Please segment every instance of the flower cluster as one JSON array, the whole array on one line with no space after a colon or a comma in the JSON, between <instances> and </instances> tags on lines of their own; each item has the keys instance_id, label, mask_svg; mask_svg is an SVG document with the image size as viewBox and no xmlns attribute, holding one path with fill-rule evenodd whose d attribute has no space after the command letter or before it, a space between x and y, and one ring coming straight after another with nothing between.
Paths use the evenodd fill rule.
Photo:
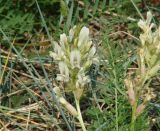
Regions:
<instances>
[{"instance_id":1,"label":"flower cluster","mask_svg":"<svg viewBox=\"0 0 160 131\"><path fill-rule=\"evenodd\" d=\"M88 69L93 63L98 61L98 60L96 56L96 48L95 46L90 39L89 34L89 30L87 27L83 27L80 29L81 28L75 26L69 31L69 35L68 36L65 34L64 33L60 35L60 40L59 44L56 42L54 42L54 51L52 52L51 50L50 55L54 60L56 60L57 61L59 68L60 73L58 74L56 79L59 81L65 82L71 90L72 91L81 91L78 89L83 89L86 84L90 82L90 79L88 75L86 75L86 73Z\"/></svg>"},{"instance_id":2,"label":"flower cluster","mask_svg":"<svg viewBox=\"0 0 160 131\"><path fill-rule=\"evenodd\" d=\"M141 47L139 48L137 56L138 56L138 69L134 76L134 77L129 76L125 81L126 86L128 89L128 95L129 101L131 105L133 108L133 113L135 110L135 118L140 114L142 113L146 105L153 95L150 94L152 94L149 90L149 83L153 76L155 76L160 68L160 25L157 29L155 24L151 23L152 17L152 16L151 12L147 12L147 19L145 20L141 20L138 22L138 26L142 29L143 33L141 34L140 35ZM139 98L143 96L143 92L145 91L148 90L143 99L143 101L139 106L138 104Z\"/></svg>"},{"instance_id":3,"label":"flower cluster","mask_svg":"<svg viewBox=\"0 0 160 131\"><path fill-rule=\"evenodd\" d=\"M141 47L139 52L140 56L140 60L143 65L147 64L147 68L150 70L148 76L149 77L150 77L154 76L156 72L160 69L160 58L159 60L160 52L160 25L157 29L156 26L154 23L151 23L152 17L152 16L151 12L147 12L147 17L146 21L141 20L138 22L138 26L143 30L143 32L140 36L141 43L142 45L142 49ZM147 69L144 69L143 67L143 72L146 72Z\"/></svg>"}]
</instances>

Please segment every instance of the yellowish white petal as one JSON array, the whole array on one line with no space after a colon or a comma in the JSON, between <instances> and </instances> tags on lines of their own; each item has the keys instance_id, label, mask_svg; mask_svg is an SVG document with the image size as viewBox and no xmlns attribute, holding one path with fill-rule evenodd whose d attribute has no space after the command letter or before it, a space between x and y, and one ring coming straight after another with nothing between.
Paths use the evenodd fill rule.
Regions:
<instances>
[{"instance_id":1,"label":"yellowish white petal","mask_svg":"<svg viewBox=\"0 0 160 131\"><path fill-rule=\"evenodd\" d=\"M145 32L148 30L146 29L150 27L148 26L147 28L146 22L142 20L141 19L138 23L138 26Z\"/></svg>"},{"instance_id":2,"label":"yellowish white petal","mask_svg":"<svg viewBox=\"0 0 160 131\"><path fill-rule=\"evenodd\" d=\"M83 27L80 32L79 35L78 43L78 47L82 46L81 45L86 43L89 39L89 29L87 27Z\"/></svg>"},{"instance_id":3,"label":"yellowish white petal","mask_svg":"<svg viewBox=\"0 0 160 131\"><path fill-rule=\"evenodd\" d=\"M69 41L71 42L73 39L76 27L75 25L74 27L70 29L69 34Z\"/></svg>"},{"instance_id":4,"label":"yellowish white petal","mask_svg":"<svg viewBox=\"0 0 160 131\"><path fill-rule=\"evenodd\" d=\"M54 59L58 57L57 54L51 51L50 50L49 55Z\"/></svg>"},{"instance_id":5,"label":"yellowish white petal","mask_svg":"<svg viewBox=\"0 0 160 131\"><path fill-rule=\"evenodd\" d=\"M94 46L92 46L89 52L88 57L89 58L93 58L94 54L95 56L96 51L96 47Z\"/></svg>"},{"instance_id":6,"label":"yellowish white petal","mask_svg":"<svg viewBox=\"0 0 160 131\"><path fill-rule=\"evenodd\" d=\"M69 70L67 65L63 62L59 62L59 66L60 74L57 74L57 80L64 81L66 82L69 81Z\"/></svg>"},{"instance_id":7,"label":"yellowish white petal","mask_svg":"<svg viewBox=\"0 0 160 131\"><path fill-rule=\"evenodd\" d=\"M60 35L60 44L63 49L65 49L65 44L67 44L67 37L65 33L64 33Z\"/></svg>"},{"instance_id":8,"label":"yellowish white petal","mask_svg":"<svg viewBox=\"0 0 160 131\"><path fill-rule=\"evenodd\" d=\"M147 13L147 18L146 23L148 26L151 22L152 18L153 17L151 12L149 10Z\"/></svg>"},{"instance_id":9,"label":"yellowish white petal","mask_svg":"<svg viewBox=\"0 0 160 131\"><path fill-rule=\"evenodd\" d=\"M74 67L80 68L81 55L79 50L73 50L72 52L71 50L70 57L70 62L72 66L72 68L76 68Z\"/></svg>"},{"instance_id":10,"label":"yellowish white petal","mask_svg":"<svg viewBox=\"0 0 160 131\"><path fill-rule=\"evenodd\" d=\"M98 65L100 61L99 62L99 57L95 57L92 59L92 63Z\"/></svg>"},{"instance_id":11,"label":"yellowish white petal","mask_svg":"<svg viewBox=\"0 0 160 131\"><path fill-rule=\"evenodd\" d=\"M79 88L79 87L83 87L88 83L90 82L90 79L88 75L87 76L83 73L78 73L78 78L76 83L76 87Z\"/></svg>"},{"instance_id":12,"label":"yellowish white petal","mask_svg":"<svg viewBox=\"0 0 160 131\"><path fill-rule=\"evenodd\" d=\"M53 90L57 96L58 97L62 96L61 95L61 92L59 86L58 88L57 86L53 88Z\"/></svg>"}]
</instances>

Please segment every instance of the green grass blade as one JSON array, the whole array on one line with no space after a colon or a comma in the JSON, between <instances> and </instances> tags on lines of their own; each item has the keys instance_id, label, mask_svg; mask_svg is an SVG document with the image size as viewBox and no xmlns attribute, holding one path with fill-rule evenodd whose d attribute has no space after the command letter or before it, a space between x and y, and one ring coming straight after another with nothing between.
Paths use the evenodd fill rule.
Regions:
<instances>
[{"instance_id":1,"label":"green grass blade","mask_svg":"<svg viewBox=\"0 0 160 131\"><path fill-rule=\"evenodd\" d=\"M93 8L93 15L95 15L97 10L98 10L99 0L96 0Z\"/></svg>"},{"instance_id":2,"label":"green grass blade","mask_svg":"<svg viewBox=\"0 0 160 131\"><path fill-rule=\"evenodd\" d=\"M89 10L89 4L88 0L85 0L84 2L85 8L83 14L83 19L87 19L88 18Z\"/></svg>"},{"instance_id":3,"label":"green grass blade","mask_svg":"<svg viewBox=\"0 0 160 131\"><path fill-rule=\"evenodd\" d=\"M66 23L65 28L65 30L67 33L72 24L72 18L73 14L74 2L72 0L71 6L69 10L69 14L68 14Z\"/></svg>"}]
</instances>

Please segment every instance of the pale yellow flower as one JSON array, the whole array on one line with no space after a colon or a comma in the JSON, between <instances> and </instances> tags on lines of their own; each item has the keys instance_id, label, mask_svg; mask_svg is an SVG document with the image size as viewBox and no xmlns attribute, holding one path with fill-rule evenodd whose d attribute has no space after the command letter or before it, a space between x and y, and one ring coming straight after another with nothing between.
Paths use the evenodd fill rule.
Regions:
<instances>
[{"instance_id":1,"label":"pale yellow flower","mask_svg":"<svg viewBox=\"0 0 160 131\"><path fill-rule=\"evenodd\" d=\"M90 50L88 56L88 58L93 58L96 52L96 47L93 45Z\"/></svg>"},{"instance_id":2,"label":"pale yellow flower","mask_svg":"<svg viewBox=\"0 0 160 131\"><path fill-rule=\"evenodd\" d=\"M86 44L86 43L89 39L89 29L87 27L83 27L80 32L79 35L78 42L78 46L79 48L82 44Z\"/></svg>"},{"instance_id":3,"label":"pale yellow flower","mask_svg":"<svg viewBox=\"0 0 160 131\"><path fill-rule=\"evenodd\" d=\"M152 23L151 24L152 16L151 12L147 12L147 19L144 21L145 20L141 20L138 22L138 26L142 29L144 33L140 35L140 39L142 43L143 46L145 43L146 42L148 42L150 45L153 41L153 37L154 39L153 35L154 35L152 31L152 29L155 25L156 24Z\"/></svg>"},{"instance_id":4,"label":"pale yellow flower","mask_svg":"<svg viewBox=\"0 0 160 131\"><path fill-rule=\"evenodd\" d=\"M65 58L65 57L64 53L62 49L58 44L57 42L54 42L54 52L51 51L49 52L51 57L55 59L53 60L60 60L64 58Z\"/></svg>"},{"instance_id":5,"label":"pale yellow flower","mask_svg":"<svg viewBox=\"0 0 160 131\"><path fill-rule=\"evenodd\" d=\"M56 79L60 81L68 82L69 80L69 70L67 66L64 62L59 62L59 66L60 74L57 74L57 78Z\"/></svg>"},{"instance_id":6,"label":"pale yellow flower","mask_svg":"<svg viewBox=\"0 0 160 131\"><path fill-rule=\"evenodd\" d=\"M90 82L90 79L88 75L84 75L86 74L82 72L83 73L78 73L78 77L76 83L76 87L79 88L83 88L86 84Z\"/></svg>"},{"instance_id":7,"label":"pale yellow flower","mask_svg":"<svg viewBox=\"0 0 160 131\"><path fill-rule=\"evenodd\" d=\"M68 38L69 36L69 42L71 42L73 40L75 32L76 26L74 26L74 27L70 29L69 34Z\"/></svg>"},{"instance_id":8,"label":"pale yellow flower","mask_svg":"<svg viewBox=\"0 0 160 131\"><path fill-rule=\"evenodd\" d=\"M65 50L65 47L67 43L67 37L65 33L64 33L60 35L60 44L62 49Z\"/></svg>"},{"instance_id":9,"label":"pale yellow flower","mask_svg":"<svg viewBox=\"0 0 160 131\"><path fill-rule=\"evenodd\" d=\"M76 68L74 67L80 68L81 55L79 50L75 49L76 50L71 51L70 56L70 62L72 66L72 68Z\"/></svg>"}]
</instances>

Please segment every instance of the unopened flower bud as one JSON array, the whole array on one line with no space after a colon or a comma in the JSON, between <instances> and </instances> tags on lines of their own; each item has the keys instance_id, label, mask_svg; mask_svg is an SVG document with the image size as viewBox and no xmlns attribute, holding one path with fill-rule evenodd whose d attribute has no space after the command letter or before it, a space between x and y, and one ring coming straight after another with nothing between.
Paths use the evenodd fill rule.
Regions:
<instances>
[{"instance_id":1,"label":"unopened flower bud","mask_svg":"<svg viewBox=\"0 0 160 131\"><path fill-rule=\"evenodd\" d=\"M57 86L53 88L53 90L58 97L62 96L61 95L61 92L59 86L58 88Z\"/></svg>"},{"instance_id":2,"label":"unopened flower bud","mask_svg":"<svg viewBox=\"0 0 160 131\"><path fill-rule=\"evenodd\" d=\"M78 114L75 108L62 97L60 97L59 100L62 105L63 105L75 118Z\"/></svg>"},{"instance_id":3,"label":"unopened flower bud","mask_svg":"<svg viewBox=\"0 0 160 131\"><path fill-rule=\"evenodd\" d=\"M77 100L81 100L80 99L83 93L83 89L85 88L77 88L75 92L74 93Z\"/></svg>"},{"instance_id":4,"label":"unopened flower bud","mask_svg":"<svg viewBox=\"0 0 160 131\"><path fill-rule=\"evenodd\" d=\"M127 79L125 80L125 84L128 89L128 92L127 90L128 95L129 103L133 106L135 102L135 92L133 88L133 84L131 80Z\"/></svg>"},{"instance_id":5,"label":"unopened flower bud","mask_svg":"<svg viewBox=\"0 0 160 131\"><path fill-rule=\"evenodd\" d=\"M136 117L137 117L144 111L145 107L145 105L143 103L139 105L136 110Z\"/></svg>"},{"instance_id":6,"label":"unopened flower bud","mask_svg":"<svg viewBox=\"0 0 160 131\"><path fill-rule=\"evenodd\" d=\"M150 78L157 74L157 73L160 68L160 64L157 64L153 67L152 68L149 72L148 74L148 78Z\"/></svg>"}]
</instances>

